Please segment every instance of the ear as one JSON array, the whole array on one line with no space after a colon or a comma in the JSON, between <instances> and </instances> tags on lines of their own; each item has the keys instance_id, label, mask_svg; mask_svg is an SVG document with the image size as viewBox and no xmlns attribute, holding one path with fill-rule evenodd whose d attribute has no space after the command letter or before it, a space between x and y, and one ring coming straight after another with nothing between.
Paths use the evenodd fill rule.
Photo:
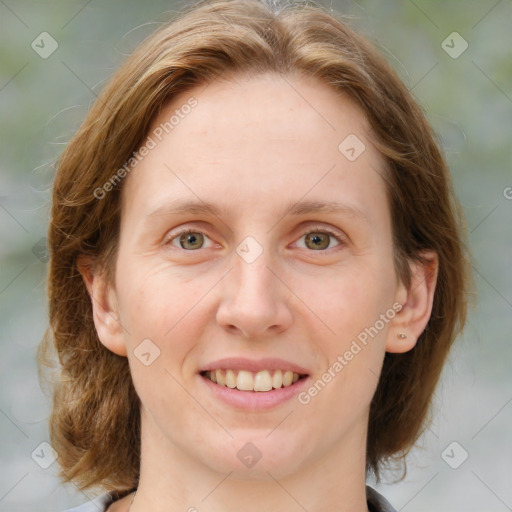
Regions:
<instances>
[{"instance_id":1,"label":"ear","mask_svg":"<svg viewBox=\"0 0 512 512\"><path fill-rule=\"evenodd\" d=\"M423 262L415 261L409 263L411 270L411 282L408 288L403 283L399 285L396 296L396 301L402 305L402 309L397 313L388 330L386 346L386 351L392 353L404 353L414 348L419 337L425 329L431 315L438 274L438 258L436 253L432 251L426 251L421 254Z\"/></svg>"},{"instance_id":2,"label":"ear","mask_svg":"<svg viewBox=\"0 0 512 512\"><path fill-rule=\"evenodd\" d=\"M116 354L125 357L127 353L123 329L119 316L117 296L113 287L107 280L106 273L103 269L95 269L90 257L80 256L77 261L77 265L88 291L92 304L94 324L99 338L103 345Z\"/></svg>"}]
</instances>

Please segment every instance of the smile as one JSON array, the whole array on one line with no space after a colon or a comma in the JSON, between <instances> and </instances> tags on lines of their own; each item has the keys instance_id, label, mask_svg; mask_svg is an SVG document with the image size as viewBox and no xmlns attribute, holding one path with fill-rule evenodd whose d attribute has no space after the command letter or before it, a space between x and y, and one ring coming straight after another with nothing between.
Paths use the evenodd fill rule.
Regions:
<instances>
[{"instance_id":1,"label":"smile","mask_svg":"<svg viewBox=\"0 0 512 512\"><path fill-rule=\"evenodd\" d=\"M258 392L268 392L277 389L290 386L308 375L293 372L290 370L265 370L254 372L245 370L227 369L218 369L214 370L201 372L202 376L221 386L233 389L235 388L241 391Z\"/></svg>"}]
</instances>

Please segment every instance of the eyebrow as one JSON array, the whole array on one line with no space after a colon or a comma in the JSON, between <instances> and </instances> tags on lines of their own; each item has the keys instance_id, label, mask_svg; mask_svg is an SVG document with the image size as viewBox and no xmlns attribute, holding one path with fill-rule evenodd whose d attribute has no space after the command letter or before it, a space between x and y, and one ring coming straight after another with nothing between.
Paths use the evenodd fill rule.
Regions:
<instances>
[{"instance_id":1,"label":"eyebrow","mask_svg":"<svg viewBox=\"0 0 512 512\"><path fill-rule=\"evenodd\" d=\"M366 214L360 208L355 205L342 203L334 201L301 201L289 203L280 218L283 218L290 215L295 216L304 215L312 213L327 213L342 214L368 221ZM175 200L158 207L146 215L144 220L147 221L161 215L199 214L207 214L220 217L224 214L227 217L229 213L227 209L223 207L219 207L211 203L205 202L200 200L194 201Z\"/></svg>"}]
</instances>

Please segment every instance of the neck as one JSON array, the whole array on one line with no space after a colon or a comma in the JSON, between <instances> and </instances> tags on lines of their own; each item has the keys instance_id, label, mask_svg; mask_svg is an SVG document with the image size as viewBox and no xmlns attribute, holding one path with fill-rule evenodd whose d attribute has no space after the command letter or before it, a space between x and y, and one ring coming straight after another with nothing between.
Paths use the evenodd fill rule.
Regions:
<instances>
[{"instance_id":1,"label":"neck","mask_svg":"<svg viewBox=\"0 0 512 512\"><path fill-rule=\"evenodd\" d=\"M274 453L262 458L249 470L240 470L240 464L234 464L231 468L223 467L210 457L198 458L184 452L178 444L166 438L142 408L141 413L141 469L138 489L129 512L181 510L192 512L212 512L220 509L226 512L258 512L262 510L289 511L314 510L320 512L368 512L365 491L365 462L366 430L365 425L354 425L350 432L346 432L333 451L331 444L325 453L312 452L290 466L291 470L275 463L276 457ZM227 439L225 449L231 450ZM236 455L237 449L232 451Z\"/></svg>"}]
</instances>

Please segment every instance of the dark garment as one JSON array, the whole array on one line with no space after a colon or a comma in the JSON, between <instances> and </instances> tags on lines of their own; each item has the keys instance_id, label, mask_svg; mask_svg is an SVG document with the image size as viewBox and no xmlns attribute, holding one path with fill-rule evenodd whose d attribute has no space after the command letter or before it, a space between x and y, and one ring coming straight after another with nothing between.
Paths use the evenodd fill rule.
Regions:
<instances>
[{"instance_id":1,"label":"dark garment","mask_svg":"<svg viewBox=\"0 0 512 512\"><path fill-rule=\"evenodd\" d=\"M380 494L372 488L366 485L367 504L370 512L396 512L396 509L392 507L390 503Z\"/></svg>"},{"instance_id":2,"label":"dark garment","mask_svg":"<svg viewBox=\"0 0 512 512\"><path fill-rule=\"evenodd\" d=\"M366 486L367 502L370 512L396 512L396 511L383 496L369 486ZM68 510L64 512L105 512L113 501L112 497L108 492L87 503L75 508Z\"/></svg>"}]
</instances>

